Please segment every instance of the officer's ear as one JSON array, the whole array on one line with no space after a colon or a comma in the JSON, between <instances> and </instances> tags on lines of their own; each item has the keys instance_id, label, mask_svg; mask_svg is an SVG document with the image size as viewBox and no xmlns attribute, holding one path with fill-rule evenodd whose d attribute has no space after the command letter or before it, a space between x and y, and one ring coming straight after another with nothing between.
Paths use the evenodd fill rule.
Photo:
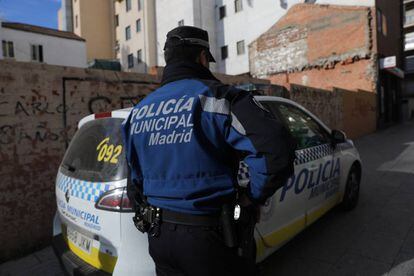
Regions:
<instances>
[{"instance_id":1,"label":"officer's ear","mask_svg":"<svg viewBox=\"0 0 414 276\"><path fill-rule=\"evenodd\" d=\"M198 58L198 62L202 65L207 68L209 68L209 64L208 53L207 54L206 50L202 50L200 53L199 57Z\"/></svg>"}]
</instances>

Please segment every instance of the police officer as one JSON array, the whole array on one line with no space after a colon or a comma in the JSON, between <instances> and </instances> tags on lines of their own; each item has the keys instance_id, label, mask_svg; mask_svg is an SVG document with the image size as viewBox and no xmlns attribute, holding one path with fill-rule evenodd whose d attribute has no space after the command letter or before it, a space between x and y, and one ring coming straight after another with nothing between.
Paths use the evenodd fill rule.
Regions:
<instances>
[{"instance_id":1,"label":"police officer","mask_svg":"<svg viewBox=\"0 0 414 276\"><path fill-rule=\"evenodd\" d=\"M208 33L200 28L182 26L169 31L164 49L166 65L161 86L136 105L123 125L124 141L133 184L128 187L129 197L136 200L138 194L143 194L148 204L154 207L156 220L149 231L149 252L155 262L157 275L253 275L254 254L250 254L247 260L239 256L237 247L226 244L221 216L223 207L233 203L236 197L237 174L239 161L243 160L249 166L250 180L246 191L237 201L249 210L258 208L280 187L293 172L293 147L286 129L247 92L221 83L209 70L209 62L215 62L209 48ZM243 239L253 240L253 233Z\"/></svg>"}]
</instances>

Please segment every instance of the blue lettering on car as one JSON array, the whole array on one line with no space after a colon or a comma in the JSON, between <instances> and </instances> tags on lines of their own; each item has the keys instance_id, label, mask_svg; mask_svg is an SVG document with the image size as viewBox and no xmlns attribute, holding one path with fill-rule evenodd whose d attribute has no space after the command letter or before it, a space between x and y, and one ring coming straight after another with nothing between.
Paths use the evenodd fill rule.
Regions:
<instances>
[{"instance_id":1,"label":"blue lettering on car","mask_svg":"<svg viewBox=\"0 0 414 276\"><path fill-rule=\"evenodd\" d=\"M294 175L288 179L282 189L281 195L279 201L281 202L285 199L287 192L291 190L294 186L294 191L296 195L301 193L306 190L310 190L311 191L309 199L321 194L321 193L326 192L326 197L327 197L335 193L339 188L340 164L340 158L335 159L331 161L331 160L326 161L324 164L320 164L317 171L311 171L307 168L303 168L299 173Z\"/></svg>"}]
</instances>

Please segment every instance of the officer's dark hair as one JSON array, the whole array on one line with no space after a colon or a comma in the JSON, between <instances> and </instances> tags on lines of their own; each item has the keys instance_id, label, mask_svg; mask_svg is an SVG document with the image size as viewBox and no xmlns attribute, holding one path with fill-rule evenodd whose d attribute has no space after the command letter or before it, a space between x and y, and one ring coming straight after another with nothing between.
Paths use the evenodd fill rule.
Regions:
<instances>
[{"instance_id":1,"label":"officer's dark hair","mask_svg":"<svg viewBox=\"0 0 414 276\"><path fill-rule=\"evenodd\" d=\"M164 51L164 57L167 64L177 61L186 61L195 62L203 50L207 50L205 48L197 46L185 44L181 45L177 45L172 47L167 47Z\"/></svg>"}]
</instances>

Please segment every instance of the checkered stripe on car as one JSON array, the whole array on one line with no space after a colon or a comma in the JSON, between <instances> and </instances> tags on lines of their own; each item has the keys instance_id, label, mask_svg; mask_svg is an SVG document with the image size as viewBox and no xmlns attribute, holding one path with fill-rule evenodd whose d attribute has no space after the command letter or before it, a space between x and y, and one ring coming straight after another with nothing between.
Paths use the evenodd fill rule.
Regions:
<instances>
[{"instance_id":1,"label":"checkered stripe on car","mask_svg":"<svg viewBox=\"0 0 414 276\"><path fill-rule=\"evenodd\" d=\"M250 178L248 165L243 161L241 161L240 160L239 167L237 178L239 186L246 187L249 182L249 178Z\"/></svg>"},{"instance_id":2,"label":"checkered stripe on car","mask_svg":"<svg viewBox=\"0 0 414 276\"><path fill-rule=\"evenodd\" d=\"M65 193L69 190L69 195L85 200L93 202L96 202L101 195L105 192L115 187L111 185L106 183L84 181L80 180L69 177L59 173L57 181L57 188L61 190L61 191Z\"/></svg>"},{"instance_id":3,"label":"checkered stripe on car","mask_svg":"<svg viewBox=\"0 0 414 276\"><path fill-rule=\"evenodd\" d=\"M333 150L330 144L323 144L325 145L321 145L296 151L295 153L296 157L295 161L295 165L298 165L306 163L325 157L325 156L333 154Z\"/></svg>"}]
</instances>

